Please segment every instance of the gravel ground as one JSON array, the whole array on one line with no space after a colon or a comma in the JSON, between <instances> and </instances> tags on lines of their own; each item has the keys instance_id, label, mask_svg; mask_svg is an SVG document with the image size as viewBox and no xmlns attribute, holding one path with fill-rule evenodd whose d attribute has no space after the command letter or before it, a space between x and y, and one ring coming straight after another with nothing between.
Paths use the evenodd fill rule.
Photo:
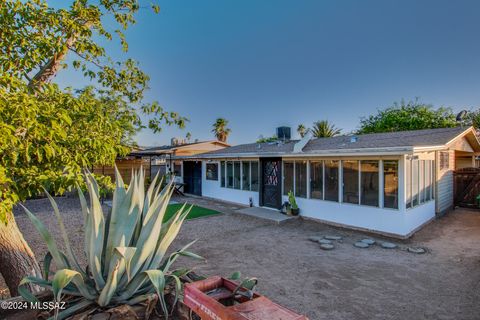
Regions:
<instances>
[{"instance_id":1,"label":"gravel ground","mask_svg":"<svg viewBox=\"0 0 480 320\"><path fill-rule=\"evenodd\" d=\"M399 249L383 249L376 245L366 249L354 248L353 243L368 236L377 240L384 240L379 237L342 229L333 228L320 223L298 219L280 225L233 213L237 206L195 198L187 198L190 202L217 209L222 208L226 214L187 221L173 247L177 248L194 239L199 239L191 250L207 258L204 263L183 259L176 265L186 265L205 275L228 275L238 270L245 276L256 276L259 280L259 291L271 299L300 313L306 314L312 319L453 319L479 319L480 309L479 299L480 295L480 214L474 211L456 210L445 217L434 221L408 241L388 240L399 244ZM82 218L77 199L62 198L57 200L65 219L71 240L80 256L83 244ZM39 259L45 255L46 247L23 213L17 211L17 224ZM55 233L57 228L47 200L29 200L26 205ZM319 244L307 240L309 236L328 235L342 235L344 240L335 243L335 249L331 251L320 250ZM404 250L408 246L420 246L428 249L428 253L419 256Z\"/></svg>"}]
</instances>

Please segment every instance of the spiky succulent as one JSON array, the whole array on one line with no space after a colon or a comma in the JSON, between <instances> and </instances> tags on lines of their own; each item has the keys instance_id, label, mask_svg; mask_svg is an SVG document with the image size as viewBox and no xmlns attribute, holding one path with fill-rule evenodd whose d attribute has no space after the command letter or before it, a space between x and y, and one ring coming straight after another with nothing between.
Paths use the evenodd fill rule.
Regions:
<instances>
[{"instance_id":1,"label":"spiky succulent","mask_svg":"<svg viewBox=\"0 0 480 320\"><path fill-rule=\"evenodd\" d=\"M52 236L39 219L25 207L25 211L48 246L48 252L44 261L44 279L26 277L22 282L19 289L23 297L31 302L37 299L22 286L28 283L38 285L52 290L55 301L60 301L62 294L79 297L69 304L69 308L58 313L56 317L63 319L83 309L96 305L102 307L124 304L136 304L158 295L159 301L166 317L168 316L164 293L167 284L171 282L179 293L181 284L179 277L183 270L171 270L172 263L181 255L200 259L202 258L186 250L193 242L166 257L166 252L178 233L182 224L190 210L183 205L168 221L164 222L165 213L173 191L172 183L161 189L162 182L157 184L158 176L154 178L145 195L143 169L135 173L127 190L117 169L116 173L116 184L110 214L104 215L99 198L99 188L94 178L88 173L85 177L90 200L89 206L82 191L77 189L84 217L86 268L81 267L71 247L59 209L53 198L48 195L58 222L66 250L66 254L60 251ZM55 263L57 270L51 281L49 278L51 260Z\"/></svg>"}]
</instances>

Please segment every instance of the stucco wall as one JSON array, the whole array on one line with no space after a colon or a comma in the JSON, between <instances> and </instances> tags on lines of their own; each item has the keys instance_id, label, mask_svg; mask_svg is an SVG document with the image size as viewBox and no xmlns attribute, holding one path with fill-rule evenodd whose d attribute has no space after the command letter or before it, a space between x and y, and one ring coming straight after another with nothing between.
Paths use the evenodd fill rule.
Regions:
<instances>
[{"instance_id":1,"label":"stucco wall","mask_svg":"<svg viewBox=\"0 0 480 320\"><path fill-rule=\"evenodd\" d=\"M385 233L394 234L403 237L408 235L420 226L432 219L435 215L435 204L433 200L429 202L408 210L404 211L392 209L387 209L365 206L327 201L311 199L296 198L302 216L343 225L364 229L373 230ZM288 198L284 196L282 200L287 202Z\"/></svg>"}]
</instances>

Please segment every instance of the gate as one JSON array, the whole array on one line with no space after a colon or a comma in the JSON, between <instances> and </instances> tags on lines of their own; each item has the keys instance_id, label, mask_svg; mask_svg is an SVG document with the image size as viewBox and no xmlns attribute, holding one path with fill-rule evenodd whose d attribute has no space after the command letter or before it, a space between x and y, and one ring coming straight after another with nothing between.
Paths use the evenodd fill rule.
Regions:
<instances>
[{"instance_id":1,"label":"gate","mask_svg":"<svg viewBox=\"0 0 480 320\"><path fill-rule=\"evenodd\" d=\"M476 199L479 194L480 196L480 168L462 168L454 171L454 202L456 206L474 208L479 208L479 201Z\"/></svg>"}]
</instances>

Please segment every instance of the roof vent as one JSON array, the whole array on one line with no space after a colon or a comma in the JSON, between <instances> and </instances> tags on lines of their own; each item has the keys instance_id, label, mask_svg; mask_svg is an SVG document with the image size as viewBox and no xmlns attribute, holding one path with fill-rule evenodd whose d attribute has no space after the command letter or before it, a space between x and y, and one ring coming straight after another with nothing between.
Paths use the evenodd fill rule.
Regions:
<instances>
[{"instance_id":1,"label":"roof vent","mask_svg":"<svg viewBox=\"0 0 480 320\"><path fill-rule=\"evenodd\" d=\"M356 136L351 136L350 139L350 143L356 143L358 141L358 137Z\"/></svg>"}]
</instances>

